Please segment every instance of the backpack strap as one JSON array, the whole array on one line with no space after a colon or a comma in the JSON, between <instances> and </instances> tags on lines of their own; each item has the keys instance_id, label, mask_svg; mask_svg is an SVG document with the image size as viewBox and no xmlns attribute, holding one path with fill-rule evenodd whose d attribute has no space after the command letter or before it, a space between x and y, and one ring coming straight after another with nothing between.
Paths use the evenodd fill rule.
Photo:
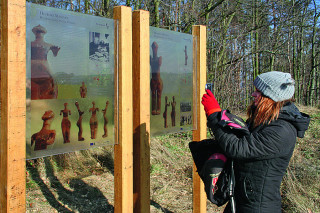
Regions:
<instances>
[{"instance_id":1,"label":"backpack strap","mask_svg":"<svg viewBox=\"0 0 320 213\"><path fill-rule=\"evenodd\" d=\"M236 213L236 209L235 202L234 193L235 179L234 170L233 161L231 158L231 174L229 184L229 191L230 201L231 211L232 213Z\"/></svg>"},{"instance_id":2,"label":"backpack strap","mask_svg":"<svg viewBox=\"0 0 320 213\"><path fill-rule=\"evenodd\" d=\"M249 133L249 131L248 127L244 121L243 120L243 119L233 114L232 114L227 110L222 110L221 114L221 118L219 122L218 123L221 127L225 127L234 130L239 133L244 135Z\"/></svg>"}]
</instances>

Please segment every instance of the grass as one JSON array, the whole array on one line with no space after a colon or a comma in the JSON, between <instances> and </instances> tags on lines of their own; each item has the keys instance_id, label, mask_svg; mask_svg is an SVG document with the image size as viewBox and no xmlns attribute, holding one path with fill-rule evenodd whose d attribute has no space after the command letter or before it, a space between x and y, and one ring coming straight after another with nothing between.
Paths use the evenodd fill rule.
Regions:
<instances>
[{"instance_id":1,"label":"grass","mask_svg":"<svg viewBox=\"0 0 320 213\"><path fill-rule=\"evenodd\" d=\"M27 166L27 212L88 212L92 211L99 212L113 212L114 187L113 172L113 146L109 146L59 155L28 161ZM192 158L187 144L192 140L192 131L188 132L166 135L152 138L150 143L151 151L151 170L150 177L151 181L150 194L151 204L150 208L152 213L165 212L192 212ZM311 115L310 127L303 139L298 139L294 153L281 186L283 212L320 212L320 136L319 132L320 126L320 109L310 108L304 108L300 106L301 110ZM218 208L207 201L207 212L223 212L223 207Z\"/></svg>"},{"instance_id":2,"label":"grass","mask_svg":"<svg viewBox=\"0 0 320 213\"><path fill-rule=\"evenodd\" d=\"M311 115L311 120L309 128L304 138L302 139L298 139L296 147L284 180L281 187L284 208L285 212L320 212L320 182L319 184L320 176L320 136L319 132L320 126L320 111L317 109L311 109L309 108L304 110Z\"/></svg>"}]
</instances>

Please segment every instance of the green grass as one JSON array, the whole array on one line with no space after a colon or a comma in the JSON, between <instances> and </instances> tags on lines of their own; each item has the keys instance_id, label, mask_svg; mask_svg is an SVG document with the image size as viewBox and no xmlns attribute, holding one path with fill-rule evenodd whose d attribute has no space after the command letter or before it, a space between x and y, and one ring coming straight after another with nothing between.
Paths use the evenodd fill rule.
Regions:
<instances>
[{"instance_id":1,"label":"green grass","mask_svg":"<svg viewBox=\"0 0 320 213\"><path fill-rule=\"evenodd\" d=\"M26 188L30 190L36 189L37 187L37 183L32 179L27 179L26 184Z\"/></svg>"},{"instance_id":2,"label":"green grass","mask_svg":"<svg viewBox=\"0 0 320 213\"><path fill-rule=\"evenodd\" d=\"M163 172L164 170L163 166L160 164L155 164L151 165L151 174L158 174Z\"/></svg>"},{"instance_id":3,"label":"green grass","mask_svg":"<svg viewBox=\"0 0 320 213\"><path fill-rule=\"evenodd\" d=\"M79 99L81 98L79 88L82 86L80 85L58 85L58 99L62 99L79 98Z\"/></svg>"}]
</instances>

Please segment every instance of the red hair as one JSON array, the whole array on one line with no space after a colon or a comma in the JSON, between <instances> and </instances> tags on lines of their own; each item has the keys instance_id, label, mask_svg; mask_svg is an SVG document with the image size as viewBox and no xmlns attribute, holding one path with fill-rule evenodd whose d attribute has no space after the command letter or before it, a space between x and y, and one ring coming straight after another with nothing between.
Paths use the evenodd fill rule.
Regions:
<instances>
[{"instance_id":1,"label":"red hair","mask_svg":"<svg viewBox=\"0 0 320 213\"><path fill-rule=\"evenodd\" d=\"M279 114L281 109L284 105L286 103L291 100L282 101L280 102L276 102L269 98L263 95L261 95L258 100L258 104L255 108L254 105L254 101L248 108L247 113L248 117L248 121L252 124L254 128L260 125L266 124L270 124L271 121L278 119ZM256 108L255 110L253 109Z\"/></svg>"}]
</instances>

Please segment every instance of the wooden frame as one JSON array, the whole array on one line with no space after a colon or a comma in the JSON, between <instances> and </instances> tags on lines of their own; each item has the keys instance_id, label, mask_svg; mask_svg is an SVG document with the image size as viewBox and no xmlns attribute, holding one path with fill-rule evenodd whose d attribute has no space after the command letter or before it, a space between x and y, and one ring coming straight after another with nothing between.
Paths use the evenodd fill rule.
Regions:
<instances>
[{"instance_id":1,"label":"wooden frame","mask_svg":"<svg viewBox=\"0 0 320 213\"><path fill-rule=\"evenodd\" d=\"M119 21L116 27L118 30L118 46L115 44L115 54L118 53L118 60L116 60L115 65L118 69L118 74L115 73L115 87L118 89L119 101L115 106L116 117L115 121L116 133L116 140L119 144L115 144L114 151L114 209L114 213L122 212L129 213L133 211L133 132L133 127L132 116L133 118L132 103L132 13L130 7L118 6L114 8L114 19Z\"/></svg>"},{"instance_id":2,"label":"wooden frame","mask_svg":"<svg viewBox=\"0 0 320 213\"><path fill-rule=\"evenodd\" d=\"M201 100L202 96L205 92L206 76L206 26L193 26L192 31L194 38L194 49L193 53L194 63L194 78L196 81L194 87L194 97L196 101L194 108L194 116L197 120L196 121L196 125L197 129L193 133L193 141L200 141L206 138L207 131L206 122L206 117L205 113L201 104ZM206 195L204 189L204 185L196 171L195 165L193 165L193 212L197 213L201 213L206 212L206 204L207 200Z\"/></svg>"},{"instance_id":3,"label":"wooden frame","mask_svg":"<svg viewBox=\"0 0 320 213\"><path fill-rule=\"evenodd\" d=\"M146 213L150 212L150 59L149 12L147 11L140 10L133 12L133 75L133 123L134 133L133 138L134 164L134 181L133 192L134 212L141 212Z\"/></svg>"},{"instance_id":4,"label":"wooden frame","mask_svg":"<svg viewBox=\"0 0 320 213\"><path fill-rule=\"evenodd\" d=\"M26 5L26 1L18 0L1 0L1 22L2 26L1 37L1 131L0 154L0 212L26 212L26 195L26 143L25 139L26 125L26 21L25 17Z\"/></svg>"}]
</instances>

